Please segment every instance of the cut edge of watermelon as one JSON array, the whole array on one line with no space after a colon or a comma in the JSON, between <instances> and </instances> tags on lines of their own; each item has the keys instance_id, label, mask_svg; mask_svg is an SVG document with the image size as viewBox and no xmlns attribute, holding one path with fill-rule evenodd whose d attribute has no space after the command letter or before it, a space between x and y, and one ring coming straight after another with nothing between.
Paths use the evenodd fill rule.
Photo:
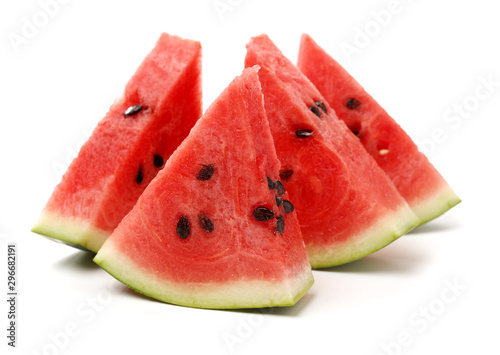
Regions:
<instances>
[{"instance_id":1,"label":"cut edge of watermelon","mask_svg":"<svg viewBox=\"0 0 500 355\"><path fill-rule=\"evenodd\" d=\"M87 222L72 218L64 217L47 211L43 211L37 222L31 230L33 232L48 237L52 240L80 249L97 253L108 237L110 233L92 226Z\"/></svg>"},{"instance_id":2,"label":"cut edge of watermelon","mask_svg":"<svg viewBox=\"0 0 500 355\"><path fill-rule=\"evenodd\" d=\"M311 287L314 281L309 264L296 275L290 279L281 281L273 280L268 281L254 280L245 282L237 281L229 284L181 283L169 282L165 280L159 281L150 277L149 273L143 271L129 258L112 245L112 241L108 240L93 260L113 277L141 294L169 303L188 307L212 309L233 309L293 306ZM235 300L228 303L228 299Z\"/></svg>"},{"instance_id":3,"label":"cut edge of watermelon","mask_svg":"<svg viewBox=\"0 0 500 355\"><path fill-rule=\"evenodd\" d=\"M330 248L322 248L318 246L308 246L309 256L310 262L313 269L327 268L337 266L358 260L383 248L411 230L419 225L419 221L411 209L405 204L397 210L380 220L362 233L351 237L346 242L337 244ZM408 221L408 223L401 223L401 221Z\"/></svg>"},{"instance_id":4,"label":"cut edge of watermelon","mask_svg":"<svg viewBox=\"0 0 500 355\"><path fill-rule=\"evenodd\" d=\"M412 201L411 205L413 210L419 219L420 221L419 225L422 225L438 217L461 202L461 200L448 184L444 184L443 186L423 200L419 201Z\"/></svg>"}]
</instances>

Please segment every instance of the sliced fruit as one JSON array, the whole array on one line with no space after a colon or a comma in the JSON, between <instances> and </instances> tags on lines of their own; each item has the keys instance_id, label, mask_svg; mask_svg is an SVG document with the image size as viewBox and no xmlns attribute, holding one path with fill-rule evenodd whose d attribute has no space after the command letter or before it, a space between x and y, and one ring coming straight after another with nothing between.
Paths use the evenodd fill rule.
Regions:
<instances>
[{"instance_id":1,"label":"sliced fruit","mask_svg":"<svg viewBox=\"0 0 500 355\"><path fill-rule=\"evenodd\" d=\"M190 134L170 158L163 169L146 189L131 212L127 215L101 248L94 260L113 276L137 291L162 301L186 306L204 308L243 308L292 305L308 290L313 281L310 265L295 212L277 203L277 197L292 204L278 180L280 168L264 109L257 67L244 70L216 100L194 127Z\"/></svg>"},{"instance_id":2,"label":"sliced fruit","mask_svg":"<svg viewBox=\"0 0 500 355\"><path fill-rule=\"evenodd\" d=\"M361 86L348 72L307 35L303 34L299 55L298 66L317 88L339 117L359 139L368 152L391 179L400 193L406 200L420 220L420 223L424 223L440 215L461 201L443 178L407 134L396 122Z\"/></svg>"},{"instance_id":3,"label":"sliced fruit","mask_svg":"<svg viewBox=\"0 0 500 355\"><path fill-rule=\"evenodd\" d=\"M201 92L201 47L199 43L163 33L155 47L144 60L126 86L123 96L111 106L110 110L100 122L89 139L83 146L54 191L32 231L80 248L96 252L125 215L130 211L140 195L188 133L202 113Z\"/></svg>"},{"instance_id":4,"label":"sliced fruit","mask_svg":"<svg viewBox=\"0 0 500 355\"><path fill-rule=\"evenodd\" d=\"M246 66L261 65L259 75L264 95L265 106L277 152L282 168L280 174L284 186L289 193L297 213L312 266L318 268L333 266L359 259L385 246L409 230L417 224L417 218L387 176L365 150L357 138L336 115L334 111L308 79L285 57L265 34L252 39L247 46Z\"/></svg>"}]
</instances>

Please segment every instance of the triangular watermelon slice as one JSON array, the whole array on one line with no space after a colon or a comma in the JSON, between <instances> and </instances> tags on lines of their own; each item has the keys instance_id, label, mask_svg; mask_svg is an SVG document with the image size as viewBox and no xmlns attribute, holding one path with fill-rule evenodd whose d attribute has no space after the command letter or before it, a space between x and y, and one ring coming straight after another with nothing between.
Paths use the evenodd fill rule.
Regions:
<instances>
[{"instance_id":1,"label":"triangular watermelon slice","mask_svg":"<svg viewBox=\"0 0 500 355\"><path fill-rule=\"evenodd\" d=\"M255 67L243 71L208 109L185 140L172 155L163 169L146 189L131 212L127 215L101 248L94 260L113 276L137 291L162 301L187 306L203 308L241 308L292 305L308 290L313 281L310 265L293 206L278 180L280 168L264 109L257 71Z\"/></svg>"},{"instance_id":2,"label":"triangular watermelon slice","mask_svg":"<svg viewBox=\"0 0 500 355\"><path fill-rule=\"evenodd\" d=\"M105 117L101 120L90 138L83 146L54 191L33 231L74 246L96 252L125 215L129 212L144 189L162 167L172 153L187 135L202 113L201 92L201 47L199 43L162 33L152 52L148 55L127 84L122 98L113 104Z\"/></svg>"},{"instance_id":3,"label":"triangular watermelon slice","mask_svg":"<svg viewBox=\"0 0 500 355\"><path fill-rule=\"evenodd\" d=\"M277 154L282 166L280 174L284 185L294 202L311 263L314 268L334 266L361 258L387 245L416 225L417 219L388 177L367 153L359 141L337 117L334 111L311 83L279 50L265 34L252 39L248 45L245 66L260 65L259 75L262 85L266 111L275 143Z\"/></svg>"},{"instance_id":4,"label":"triangular watermelon slice","mask_svg":"<svg viewBox=\"0 0 500 355\"><path fill-rule=\"evenodd\" d=\"M426 157L419 151L417 146L398 124L387 113L361 86L346 70L313 41L311 37L304 34L301 41L298 64L299 68L313 83L336 112L339 118L345 122L352 132L356 134L365 148L394 183L400 194L404 197L420 220L422 224L440 215L461 201Z\"/></svg>"}]
</instances>

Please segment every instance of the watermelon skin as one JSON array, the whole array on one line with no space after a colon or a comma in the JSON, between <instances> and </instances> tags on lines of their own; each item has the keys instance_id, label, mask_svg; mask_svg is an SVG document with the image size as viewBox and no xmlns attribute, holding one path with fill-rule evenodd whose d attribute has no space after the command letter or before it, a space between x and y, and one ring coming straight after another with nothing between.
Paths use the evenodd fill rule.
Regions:
<instances>
[{"instance_id":1,"label":"watermelon skin","mask_svg":"<svg viewBox=\"0 0 500 355\"><path fill-rule=\"evenodd\" d=\"M282 176L288 171L294 172L283 184L294 202L312 267L317 268L331 267L359 259L385 246L414 227L418 220L390 180L366 152L359 141L337 117L334 111L307 78L286 58L265 34L252 39L247 46L245 66L261 65L259 73L265 100L265 106L276 148L282 167ZM325 104L326 113L320 109L320 118L309 109L318 99ZM310 138L298 138L295 131L299 129L311 129L314 133Z\"/></svg>"},{"instance_id":2,"label":"watermelon skin","mask_svg":"<svg viewBox=\"0 0 500 355\"><path fill-rule=\"evenodd\" d=\"M286 214L276 203L276 190L269 188L267 178L278 180L280 166L276 155L264 108L256 67L243 71L213 103L192 130L190 134L169 159L165 167L145 190L132 210L122 221L97 254L94 261L116 278L137 291L162 301L190 307L207 308L249 308L293 305L313 284L311 269L295 212ZM258 222L253 216L253 210L261 205L272 210L276 216L283 216L285 224L283 233L277 232L277 218ZM190 231L185 239L180 239L176 228L183 215L189 222ZM210 179L201 182L196 177L201 168L211 164L214 172ZM199 213L203 213L212 221L214 229L211 233L203 229L198 220ZM281 198L288 200L286 192Z\"/></svg>"},{"instance_id":3,"label":"watermelon skin","mask_svg":"<svg viewBox=\"0 0 500 355\"><path fill-rule=\"evenodd\" d=\"M32 231L78 247L96 252L125 215L130 211L141 193L162 167L154 165L155 154L165 161L188 134L202 113L201 88L201 43L166 34L162 34L153 49L144 60L126 86L122 97L112 105L105 117L99 122L92 135L82 148L55 189ZM141 103L144 109L132 116L124 117L124 112L130 107ZM142 175L138 182L139 169Z\"/></svg>"},{"instance_id":4,"label":"watermelon skin","mask_svg":"<svg viewBox=\"0 0 500 355\"><path fill-rule=\"evenodd\" d=\"M308 35L304 34L301 39L298 62L298 67L311 81L315 85L335 111L340 119L344 121L353 132L357 132L361 142L368 152L391 179L400 193L406 200L420 220L422 224L440 215L461 201L435 168L401 127L397 123L362 87L345 69L330 56ZM356 98L361 103L356 109L349 109L346 104L347 100Z\"/></svg>"}]
</instances>

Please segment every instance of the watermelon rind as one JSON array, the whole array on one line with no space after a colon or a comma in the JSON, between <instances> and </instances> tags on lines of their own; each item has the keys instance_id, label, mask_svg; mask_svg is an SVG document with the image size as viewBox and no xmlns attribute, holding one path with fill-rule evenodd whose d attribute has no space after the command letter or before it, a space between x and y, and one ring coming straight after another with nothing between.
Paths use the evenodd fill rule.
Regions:
<instances>
[{"instance_id":1,"label":"watermelon rind","mask_svg":"<svg viewBox=\"0 0 500 355\"><path fill-rule=\"evenodd\" d=\"M401 127L357 81L354 77L308 35L303 33L301 40L298 62L298 66L323 95L326 100L337 113L339 118L360 135L362 144L391 179L402 196L408 203L420 221L419 226L434 219L461 202L460 198L456 195L440 174ZM357 97L366 102L364 111L356 112L346 108L346 101L348 97ZM379 143L395 154L388 155L382 154Z\"/></svg>"},{"instance_id":2,"label":"watermelon rind","mask_svg":"<svg viewBox=\"0 0 500 355\"><path fill-rule=\"evenodd\" d=\"M128 81L121 96L111 106L106 114L99 122L89 138L82 147L51 195L32 231L76 248L96 252L125 215L130 211L137 199L171 154L187 135L202 113L201 89L201 43L163 32L154 46ZM128 112L131 108L140 109L133 113Z\"/></svg>"},{"instance_id":3,"label":"watermelon rind","mask_svg":"<svg viewBox=\"0 0 500 355\"><path fill-rule=\"evenodd\" d=\"M84 250L96 253L106 240L110 233L95 227L86 221L79 220L74 218L63 216L46 211L43 211L37 222L31 230L33 232L47 237L52 240Z\"/></svg>"},{"instance_id":4,"label":"watermelon rind","mask_svg":"<svg viewBox=\"0 0 500 355\"><path fill-rule=\"evenodd\" d=\"M284 280L241 280L229 283L177 283L169 281L155 279L151 273L143 270L124 254L117 250L113 244L113 240L108 239L94 259L94 261L112 276L129 287L140 293L164 302L189 307L211 309L232 309L292 306L310 289L314 281L308 264L293 276Z\"/></svg>"},{"instance_id":5,"label":"watermelon rind","mask_svg":"<svg viewBox=\"0 0 500 355\"><path fill-rule=\"evenodd\" d=\"M308 245L307 248L309 252L309 260L313 269L327 268L344 264L358 260L383 248L411 230L420 223L414 216L413 211L406 205L400 208L391 214L386 215L360 234L354 236L345 242L327 246L323 249L318 245ZM409 223L401 223L406 220Z\"/></svg>"},{"instance_id":6,"label":"watermelon rind","mask_svg":"<svg viewBox=\"0 0 500 355\"><path fill-rule=\"evenodd\" d=\"M451 188L451 187L446 184L425 199L420 201L412 201L411 205L414 212L420 220L418 225L422 225L438 217L453 207L461 202L461 200Z\"/></svg>"}]
</instances>

